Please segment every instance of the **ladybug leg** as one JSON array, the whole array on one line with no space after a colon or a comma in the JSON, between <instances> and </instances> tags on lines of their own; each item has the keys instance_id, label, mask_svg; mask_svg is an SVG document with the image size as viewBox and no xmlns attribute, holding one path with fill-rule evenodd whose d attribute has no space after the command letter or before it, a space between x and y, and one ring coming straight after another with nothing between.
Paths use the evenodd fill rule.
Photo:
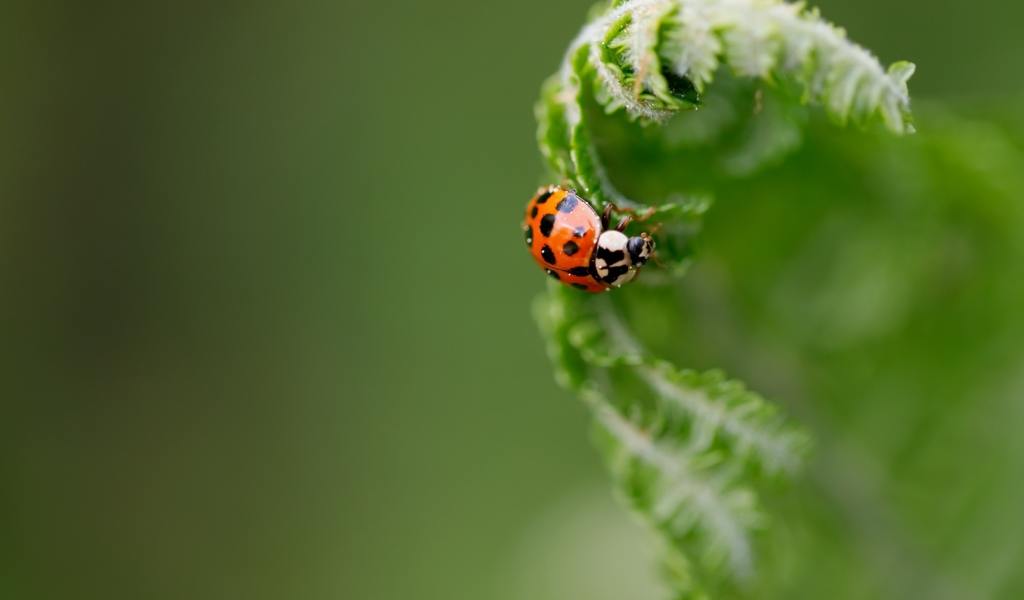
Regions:
<instances>
[{"instance_id":1,"label":"ladybug leg","mask_svg":"<svg viewBox=\"0 0 1024 600\"><path fill-rule=\"evenodd\" d=\"M628 215L622 219L615 228L615 231L623 232L630 222L632 217Z\"/></svg>"},{"instance_id":2,"label":"ladybug leg","mask_svg":"<svg viewBox=\"0 0 1024 600\"><path fill-rule=\"evenodd\" d=\"M649 218L657 211L657 207L651 207L641 216L636 216L635 219L639 222L644 221Z\"/></svg>"},{"instance_id":3,"label":"ladybug leg","mask_svg":"<svg viewBox=\"0 0 1024 600\"><path fill-rule=\"evenodd\" d=\"M649 218L657 211L657 207L651 207L641 216L636 216L634 208L623 208L621 209L612 203L609 203L609 208L613 208L617 213L626 213L634 216L636 221L641 222ZM606 212L609 210L606 207Z\"/></svg>"},{"instance_id":4,"label":"ladybug leg","mask_svg":"<svg viewBox=\"0 0 1024 600\"><path fill-rule=\"evenodd\" d=\"M661 269L663 270L667 270L667 267L658 261L657 253L656 251L651 254L651 258L656 265Z\"/></svg>"},{"instance_id":5,"label":"ladybug leg","mask_svg":"<svg viewBox=\"0 0 1024 600\"><path fill-rule=\"evenodd\" d=\"M613 204L609 203L605 208L601 216L601 220L602 230L607 230L609 226L611 213L614 206Z\"/></svg>"},{"instance_id":6,"label":"ladybug leg","mask_svg":"<svg viewBox=\"0 0 1024 600\"><path fill-rule=\"evenodd\" d=\"M658 261L657 252L656 250L652 252L651 257L652 261L661 269L666 271L667 267ZM662 227L662 223L658 223L655 227L652 228L648 236L653 236L654 233Z\"/></svg>"}]
</instances>

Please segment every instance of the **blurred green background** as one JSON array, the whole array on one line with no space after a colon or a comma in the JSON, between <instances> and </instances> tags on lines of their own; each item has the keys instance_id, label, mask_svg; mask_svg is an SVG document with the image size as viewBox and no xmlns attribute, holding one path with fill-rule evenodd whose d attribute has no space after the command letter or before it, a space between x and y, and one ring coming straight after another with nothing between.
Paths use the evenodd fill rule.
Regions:
<instances>
[{"instance_id":1,"label":"blurred green background","mask_svg":"<svg viewBox=\"0 0 1024 600\"><path fill-rule=\"evenodd\" d=\"M546 283L521 246L520 211L544 172L534 140L533 101L590 8L587 0L513 2L181 2L3 3L0 16L0 598L278 598L427 599L648 597L646 546L613 502L600 461L587 440L587 414L574 398L556 388L528 304ZM996 98L1024 89L1024 5L1008 0L824 0L822 12L887 62L905 58L919 64L911 89L916 98ZM709 353L739 372L745 363L729 358L730 331L710 331L707 340L726 339ZM741 374L769 394L787 389L754 370ZM709 215L709 250L730 237L715 225Z\"/></svg>"}]
</instances>

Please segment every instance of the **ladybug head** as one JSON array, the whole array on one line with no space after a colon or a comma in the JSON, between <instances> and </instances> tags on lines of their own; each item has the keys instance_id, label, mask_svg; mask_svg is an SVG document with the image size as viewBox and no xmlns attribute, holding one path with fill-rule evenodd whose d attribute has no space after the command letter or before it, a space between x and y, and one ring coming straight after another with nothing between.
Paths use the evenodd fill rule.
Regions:
<instances>
[{"instance_id":1,"label":"ladybug head","mask_svg":"<svg viewBox=\"0 0 1024 600\"><path fill-rule=\"evenodd\" d=\"M646 233L642 233L641 235L630 238L627 243L627 250L629 254L631 263L638 267L644 265L651 257L655 245L653 239Z\"/></svg>"}]
</instances>

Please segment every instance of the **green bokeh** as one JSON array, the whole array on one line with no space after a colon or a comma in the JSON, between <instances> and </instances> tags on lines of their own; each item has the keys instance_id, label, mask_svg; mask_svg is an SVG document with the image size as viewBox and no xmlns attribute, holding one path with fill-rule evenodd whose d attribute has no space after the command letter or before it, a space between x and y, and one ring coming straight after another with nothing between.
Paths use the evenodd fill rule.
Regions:
<instances>
[{"instance_id":1,"label":"green bokeh","mask_svg":"<svg viewBox=\"0 0 1024 600\"><path fill-rule=\"evenodd\" d=\"M504 599L514 594L517 565L537 564L529 542L564 509L565 498L587 497L600 513L606 478L586 438L587 416L573 397L557 389L529 312L529 301L546 283L521 246L520 213L542 170L534 139L533 101L587 12L588 1L515 3L423 2L331 3L11 3L0 8L0 598L201 598ZM822 11L888 62L906 57L919 65L910 89L919 97L1009 93L1024 88L1022 5L1008 1L827 1Z\"/></svg>"}]
</instances>

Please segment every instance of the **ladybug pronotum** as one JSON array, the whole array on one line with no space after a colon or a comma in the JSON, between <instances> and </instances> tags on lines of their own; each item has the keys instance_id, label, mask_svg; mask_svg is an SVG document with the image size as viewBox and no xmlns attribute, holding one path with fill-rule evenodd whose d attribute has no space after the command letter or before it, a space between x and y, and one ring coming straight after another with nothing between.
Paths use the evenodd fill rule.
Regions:
<instances>
[{"instance_id":1,"label":"ladybug pronotum","mask_svg":"<svg viewBox=\"0 0 1024 600\"><path fill-rule=\"evenodd\" d=\"M565 190L556 186L548 186L540 189L527 206L524 224L525 241L535 261L550 276L572 287L590 292L604 292L634 280L640 268L651 258L655 245L653 240L646 232L630 238L622 232L631 220L628 215L613 229L609 229L609 220L613 206L609 204L601 215L573 190Z\"/></svg>"}]
</instances>

